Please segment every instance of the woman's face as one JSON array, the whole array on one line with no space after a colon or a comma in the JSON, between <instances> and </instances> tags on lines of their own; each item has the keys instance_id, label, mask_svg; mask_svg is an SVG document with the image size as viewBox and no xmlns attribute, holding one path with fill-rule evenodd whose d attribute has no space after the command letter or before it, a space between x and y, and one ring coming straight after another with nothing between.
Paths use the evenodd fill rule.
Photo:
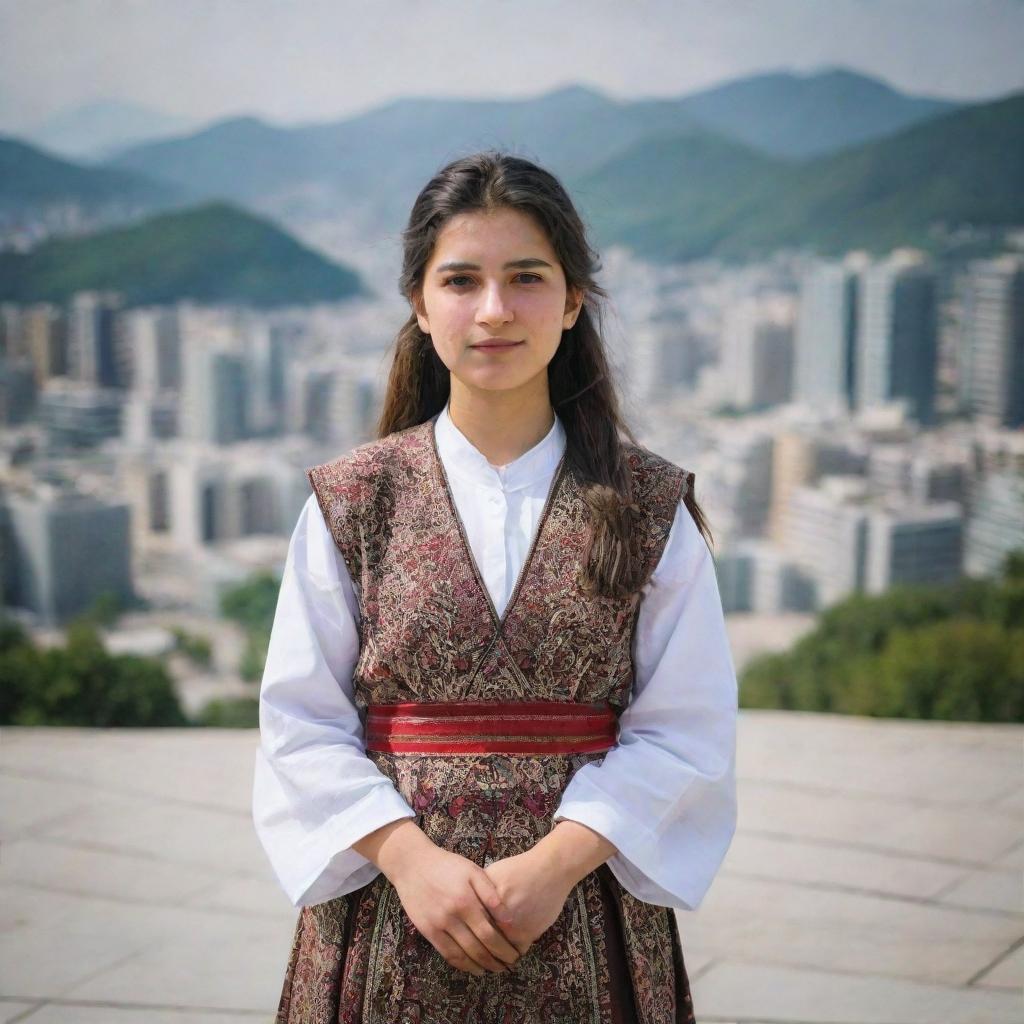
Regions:
<instances>
[{"instance_id":1,"label":"woman's face","mask_svg":"<svg viewBox=\"0 0 1024 1024\"><path fill-rule=\"evenodd\" d=\"M575 324L582 302L582 294L568 294L564 274L547 236L529 215L506 207L487 212L474 211L456 215L443 226L425 270L422 290L413 299L420 328L429 335L439 358L465 387L472 390L513 390L547 385L546 368L556 352L563 330ZM512 347L486 348L481 344L515 341Z\"/></svg>"}]
</instances>

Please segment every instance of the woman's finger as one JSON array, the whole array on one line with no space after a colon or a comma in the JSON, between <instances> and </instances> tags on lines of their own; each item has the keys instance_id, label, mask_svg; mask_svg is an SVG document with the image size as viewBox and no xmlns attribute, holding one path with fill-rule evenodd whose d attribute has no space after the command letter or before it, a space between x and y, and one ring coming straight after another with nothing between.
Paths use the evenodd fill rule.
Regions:
<instances>
[{"instance_id":1,"label":"woman's finger","mask_svg":"<svg viewBox=\"0 0 1024 1024\"><path fill-rule=\"evenodd\" d=\"M487 970L498 972L507 970L508 966L490 953L465 922L456 920L447 927L447 931L459 944L467 955L474 963Z\"/></svg>"},{"instance_id":2,"label":"woman's finger","mask_svg":"<svg viewBox=\"0 0 1024 1024\"><path fill-rule=\"evenodd\" d=\"M492 880L482 868L470 874L470 883L480 900L494 919L500 924L511 924L514 920L513 914L505 904Z\"/></svg>"},{"instance_id":3,"label":"woman's finger","mask_svg":"<svg viewBox=\"0 0 1024 1024\"><path fill-rule=\"evenodd\" d=\"M480 908L480 915L475 915L466 922L477 938L493 956L508 966L512 965L520 958L520 952L516 945L496 926L492 919L488 917L484 908Z\"/></svg>"},{"instance_id":4,"label":"woman's finger","mask_svg":"<svg viewBox=\"0 0 1024 1024\"><path fill-rule=\"evenodd\" d=\"M485 974L485 970L468 956L461 946L448 932L442 931L434 942L435 947L449 964L457 969L466 971L478 977Z\"/></svg>"}]
</instances>

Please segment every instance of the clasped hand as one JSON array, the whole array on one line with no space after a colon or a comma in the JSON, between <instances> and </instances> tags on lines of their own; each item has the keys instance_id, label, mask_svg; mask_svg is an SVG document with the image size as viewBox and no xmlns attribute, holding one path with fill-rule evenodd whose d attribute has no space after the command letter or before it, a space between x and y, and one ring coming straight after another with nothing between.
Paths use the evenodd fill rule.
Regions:
<instances>
[{"instance_id":1,"label":"clasped hand","mask_svg":"<svg viewBox=\"0 0 1024 1024\"><path fill-rule=\"evenodd\" d=\"M480 977L486 971L506 972L557 919L574 884L534 850L490 863L483 868L467 858L436 846L410 869L392 879L408 918L451 965Z\"/></svg>"}]
</instances>

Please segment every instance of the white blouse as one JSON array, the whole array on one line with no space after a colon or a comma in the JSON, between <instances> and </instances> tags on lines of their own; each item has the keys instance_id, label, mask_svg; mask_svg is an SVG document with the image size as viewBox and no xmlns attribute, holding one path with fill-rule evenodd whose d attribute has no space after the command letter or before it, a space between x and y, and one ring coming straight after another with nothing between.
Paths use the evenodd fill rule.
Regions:
<instances>
[{"instance_id":1,"label":"white blouse","mask_svg":"<svg viewBox=\"0 0 1024 1024\"><path fill-rule=\"evenodd\" d=\"M735 748L738 693L712 555L681 500L661 559L641 599L634 640L635 681L632 701L620 716L618 745L574 773L552 818L576 820L608 838L618 850L606 863L624 888L642 901L696 911L726 855L736 828ZM260 744L256 754L252 810L256 832L283 889L295 907L311 905L351 892L372 880L380 870L351 844L390 821L415 816L414 810L365 753L362 725L353 698L352 675L359 651L357 603L348 570L312 493L303 507L290 540L260 692ZM454 425L446 407L435 419L436 443L474 556L499 616L503 613L534 536L566 439L558 417L545 438L510 464L495 468Z\"/></svg>"}]
</instances>

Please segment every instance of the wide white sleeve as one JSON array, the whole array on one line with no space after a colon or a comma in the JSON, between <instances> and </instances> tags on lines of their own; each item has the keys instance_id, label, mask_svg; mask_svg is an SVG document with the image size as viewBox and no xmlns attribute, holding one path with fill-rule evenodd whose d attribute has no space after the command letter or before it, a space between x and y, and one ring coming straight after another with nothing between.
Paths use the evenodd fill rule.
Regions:
<instances>
[{"instance_id":1,"label":"wide white sleeve","mask_svg":"<svg viewBox=\"0 0 1024 1024\"><path fill-rule=\"evenodd\" d=\"M309 495L291 537L277 603L259 697L260 740L255 759L252 811L256 832L282 887L294 906L313 905L357 889L380 873L375 864L352 849L352 843L387 823L416 813L365 753L363 726L353 699L352 673L359 653L358 606L348 569L330 534L314 494Z\"/></svg>"},{"instance_id":2,"label":"wide white sleeve","mask_svg":"<svg viewBox=\"0 0 1024 1024\"><path fill-rule=\"evenodd\" d=\"M680 500L660 562L642 596L634 641L635 680L632 700L620 717L619 743L600 760L583 766L572 776L552 821L568 818L580 822L607 838L618 850L606 863L625 889L644 902L696 911L726 855L737 825L735 758L738 690L712 555L684 503Z\"/></svg>"}]
</instances>

